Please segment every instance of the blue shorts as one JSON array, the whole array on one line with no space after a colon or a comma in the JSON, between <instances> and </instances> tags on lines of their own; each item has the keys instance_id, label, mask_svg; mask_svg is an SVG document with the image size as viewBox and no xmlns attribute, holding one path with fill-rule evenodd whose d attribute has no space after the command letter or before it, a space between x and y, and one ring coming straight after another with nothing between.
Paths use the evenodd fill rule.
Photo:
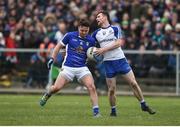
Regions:
<instances>
[{"instance_id":1,"label":"blue shorts","mask_svg":"<svg viewBox=\"0 0 180 127\"><path fill-rule=\"evenodd\" d=\"M106 77L109 78L115 77L117 74L127 74L131 69L131 68L126 59L127 58L123 58L123 59L108 61L104 61L105 68L106 72Z\"/></svg>"}]
</instances>

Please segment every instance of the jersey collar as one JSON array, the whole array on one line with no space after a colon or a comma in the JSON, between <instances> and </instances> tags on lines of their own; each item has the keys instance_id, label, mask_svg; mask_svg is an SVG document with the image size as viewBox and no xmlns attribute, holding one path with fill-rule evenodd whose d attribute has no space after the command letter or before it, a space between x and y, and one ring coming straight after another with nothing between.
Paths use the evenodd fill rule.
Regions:
<instances>
[{"instance_id":1,"label":"jersey collar","mask_svg":"<svg viewBox=\"0 0 180 127\"><path fill-rule=\"evenodd\" d=\"M83 38L80 36L78 30L77 32L77 36L82 39L83 39L87 38L88 35L87 35Z\"/></svg>"},{"instance_id":2,"label":"jersey collar","mask_svg":"<svg viewBox=\"0 0 180 127\"><path fill-rule=\"evenodd\" d=\"M106 29L110 27L112 25L110 24L106 27L101 27L102 29Z\"/></svg>"}]
</instances>

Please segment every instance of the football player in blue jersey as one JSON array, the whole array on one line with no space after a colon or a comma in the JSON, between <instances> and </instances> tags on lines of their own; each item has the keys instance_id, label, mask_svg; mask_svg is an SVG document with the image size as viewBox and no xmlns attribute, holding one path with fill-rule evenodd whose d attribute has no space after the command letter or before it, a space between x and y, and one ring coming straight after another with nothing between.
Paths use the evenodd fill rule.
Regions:
<instances>
[{"instance_id":1,"label":"football player in blue jersey","mask_svg":"<svg viewBox=\"0 0 180 127\"><path fill-rule=\"evenodd\" d=\"M98 55L103 55L104 57L103 61L104 61L105 68L106 72L106 81L108 88L108 94L111 108L111 112L110 116L115 116L117 115L116 110L116 76L117 74L121 74L122 76L128 83L132 88L134 94L139 101L141 105L141 109L144 111L148 112L150 114L155 114L155 111L150 108L145 101L141 90L136 80L133 72L125 57L125 56L121 48L121 44L123 43L122 31L121 31L120 27L111 25L109 21L110 21L109 15L108 12L102 10L97 13L97 15L96 19L97 23L100 28L95 31L92 35L99 44L101 46L96 51L97 56Z\"/></svg>"},{"instance_id":2,"label":"football player in blue jersey","mask_svg":"<svg viewBox=\"0 0 180 127\"><path fill-rule=\"evenodd\" d=\"M46 92L43 96L40 101L40 106L44 106L51 95L57 92L62 89L65 85L71 81L76 77L78 80L80 82L86 86L89 92L93 108L93 115L96 117L100 116L99 112L98 99L96 89L94 84L94 80L91 73L87 67L86 64L87 55L86 54L88 48L94 46L95 46L95 40L89 35L88 35L90 27L88 20L84 19L80 19L78 27L78 31L70 32L66 33L61 41L59 41L53 51L51 58L48 62L47 67L48 65L48 69L50 69L59 51L65 46L66 46L66 54L63 62L62 69L61 73L58 76L55 82Z\"/></svg>"}]
</instances>

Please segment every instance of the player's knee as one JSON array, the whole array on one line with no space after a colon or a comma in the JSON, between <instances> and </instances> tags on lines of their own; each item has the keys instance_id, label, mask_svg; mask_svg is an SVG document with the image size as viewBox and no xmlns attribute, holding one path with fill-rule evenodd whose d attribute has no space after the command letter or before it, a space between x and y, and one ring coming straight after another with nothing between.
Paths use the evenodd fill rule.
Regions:
<instances>
[{"instance_id":1,"label":"player's knee","mask_svg":"<svg viewBox=\"0 0 180 127\"><path fill-rule=\"evenodd\" d=\"M112 80L108 80L106 81L108 86L112 86L113 83Z\"/></svg>"},{"instance_id":2,"label":"player's knee","mask_svg":"<svg viewBox=\"0 0 180 127\"><path fill-rule=\"evenodd\" d=\"M90 91L95 91L96 89L94 85L93 84L89 84L88 86L87 84L87 89Z\"/></svg>"},{"instance_id":3,"label":"player's knee","mask_svg":"<svg viewBox=\"0 0 180 127\"><path fill-rule=\"evenodd\" d=\"M108 90L110 95L114 95L115 93L116 87L115 86L111 86L111 88L110 86Z\"/></svg>"}]
</instances>

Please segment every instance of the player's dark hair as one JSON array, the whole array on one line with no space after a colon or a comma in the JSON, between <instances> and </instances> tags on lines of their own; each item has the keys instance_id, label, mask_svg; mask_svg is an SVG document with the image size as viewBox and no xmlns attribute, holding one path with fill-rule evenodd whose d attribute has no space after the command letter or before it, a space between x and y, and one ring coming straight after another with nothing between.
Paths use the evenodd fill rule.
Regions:
<instances>
[{"instance_id":1,"label":"player's dark hair","mask_svg":"<svg viewBox=\"0 0 180 127\"><path fill-rule=\"evenodd\" d=\"M99 10L101 11L98 11L96 16L97 18L97 15L101 13L106 16L109 22L111 21L110 18L109 13L108 12L104 10Z\"/></svg>"},{"instance_id":2,"label":"player's dark hair","mask_svg":"<svg viewBox=\"0 0 180 127\"><path fill-rule=\"evenodd\" d=\"M91 27L90 26L90 22L86 19L80 19L78 25L79 26Z\"/></svg>"}]
</instances>

